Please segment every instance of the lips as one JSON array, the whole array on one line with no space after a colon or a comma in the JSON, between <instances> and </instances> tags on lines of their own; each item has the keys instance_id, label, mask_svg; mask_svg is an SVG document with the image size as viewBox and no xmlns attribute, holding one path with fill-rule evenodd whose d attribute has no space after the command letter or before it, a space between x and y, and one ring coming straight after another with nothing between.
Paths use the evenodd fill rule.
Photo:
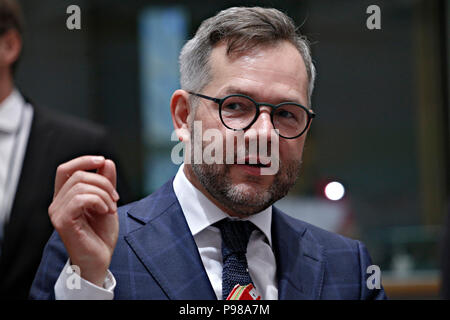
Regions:
<instances>
[{"instance_id":1,"label":"lips","mask_svg":"<svg viewBox=\"0 0 450 320\"><path fill-rule=\"evenodd\" d=\"M261 172L262 168L270 167L270 160L269 158L265 159L263 159L259 157L248 157L248 156L244 159L238 160L236 164L238 168L239 168L244 172L247 174L255 176L261 176Z\"/></svg>"},{"instance_id":2,"label":"lips","mask_svg":"<svg viewBox=\"0 0 450 320\"><path fill-rule=\"evenodd\" d=\"M243 165L246 165L252 167L260 168L269 167L268 165L265 165L261 163L254 164L246 163Z\"/></svg>"},{"instance_id":3,"label":"lips","mask_svg":"<svg viewBox=\"0 0 450 320\"><path fill-rule=\"evenodd\" d=\"M237 164L241 164L256 168L261 168L270 167L271 161L271 159L269 158L255 157L251 157L247 156L246 158L240 161L238 159Z\"/></svg>"}]
</instances>

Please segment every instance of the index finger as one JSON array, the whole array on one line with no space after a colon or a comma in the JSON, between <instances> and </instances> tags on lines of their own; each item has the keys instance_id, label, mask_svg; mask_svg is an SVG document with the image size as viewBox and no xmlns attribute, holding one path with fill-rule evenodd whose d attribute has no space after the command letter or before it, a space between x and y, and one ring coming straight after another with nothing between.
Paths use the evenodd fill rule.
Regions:
<instances>
[{"instance_id":1,"label":"index finger","mask_svg":"<svg viewBox=\"0 0 450 320\"><path fill-rule=\"evenodd\" d=\"M58 166L55 179L54 197L56 196L61 188L70 177L73 173L79 170L92 170L100 168L104 165L105 159L103 156L82 156L71 160Z\"/></svg>"}]
</instances>

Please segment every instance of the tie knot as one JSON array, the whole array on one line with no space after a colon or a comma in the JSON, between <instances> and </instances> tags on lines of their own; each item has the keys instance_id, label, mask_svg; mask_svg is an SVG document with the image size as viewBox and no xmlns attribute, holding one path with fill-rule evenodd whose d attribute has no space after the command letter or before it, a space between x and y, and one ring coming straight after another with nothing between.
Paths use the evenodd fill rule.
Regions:
<instances>
[{"instance_id":1,"label":"tie knot","mask_svg":"<svg viewBox=\"0 0 450 320\"><path fill-rule=\"evenodd\" d=\"M223 243L227 249L228 253L246 253L247 249L248 242L251 234L255 228L254 224L248 221L242 221L232 220L227 218L220 221L215 224L221 231L222 239Z\"/></svg>"}]
</instances>

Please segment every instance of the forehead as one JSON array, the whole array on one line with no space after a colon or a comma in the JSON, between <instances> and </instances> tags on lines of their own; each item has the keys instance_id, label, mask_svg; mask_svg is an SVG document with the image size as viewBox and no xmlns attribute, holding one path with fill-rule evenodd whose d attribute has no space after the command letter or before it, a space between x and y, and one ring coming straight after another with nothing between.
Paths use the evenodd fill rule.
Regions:
<instances>
[{"instance_id":1,"label":"forehead","mask_svg":"<svg viewBox=\"0 0 450 320\"><path fill-rule=\"evenodd\" d=\"M304 105L307 105L308 78L305 64L298 50L290 42L284 41L274 45L258 46L249 51L243 53L227 55L227 44L221 43L212 50L209 62L211 71L212 80L206 89L212 94L220 95L234 92L228 92L230 88L240 88L244 92L249 92L254 99L267 102L296 101Z\"/></svg>"}]
</instances>

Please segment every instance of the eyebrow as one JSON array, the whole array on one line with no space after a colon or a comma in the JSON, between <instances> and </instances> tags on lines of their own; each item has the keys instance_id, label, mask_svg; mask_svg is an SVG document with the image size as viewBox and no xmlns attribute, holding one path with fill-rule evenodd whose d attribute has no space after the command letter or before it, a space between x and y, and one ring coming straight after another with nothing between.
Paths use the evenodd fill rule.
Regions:
<instances>
[{"instance_id":1,"label":"eyebrow","mask_svg":"<svg viewBox=\"0 0 450 320\"><path fill-rule=\"evenodd\" d=\"M259 100L254 98L255 95L258 95L253 92L251 92L241 88L233 86L227 86L223 92L224 97L225 96L231 94L240 94L248 96L252 98L258 102L268 102L266 101L257 101ZM302 105L304 105L296 98L290 97L292 98L286 97L278 97L274 100L280 101L277 103L290 102L296 103Z\"/></svg>"}]
</instances>

